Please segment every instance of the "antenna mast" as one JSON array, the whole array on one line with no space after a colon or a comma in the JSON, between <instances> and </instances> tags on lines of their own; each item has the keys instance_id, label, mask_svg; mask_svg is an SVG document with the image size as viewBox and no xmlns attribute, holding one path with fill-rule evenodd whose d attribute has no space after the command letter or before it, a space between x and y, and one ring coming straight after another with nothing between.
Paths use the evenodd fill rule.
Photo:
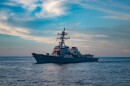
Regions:
<instances>
[{"instance_id":1,"label":"antenna mast","mask_svg":"<svg viewBox=\"0 0 130 86\"><path fill-rule=\"evenodd\" d=\"M56 38L60 40L59 45L61 49L64 44L65 46L65 39L70 39L70 37L65 37L68 33L65 32L65 27L63 31L61 32L63 33L58 33L59 36L60 34L60 37Z\"/></svg>"}]
</instances>

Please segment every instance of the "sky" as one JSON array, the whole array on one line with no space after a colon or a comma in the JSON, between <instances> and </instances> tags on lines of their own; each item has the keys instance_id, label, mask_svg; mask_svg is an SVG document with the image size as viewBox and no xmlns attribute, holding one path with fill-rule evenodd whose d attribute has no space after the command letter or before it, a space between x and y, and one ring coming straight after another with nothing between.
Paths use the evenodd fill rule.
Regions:
<instances>
[{"instance_id":1,"label":"sky","mask_svg":"<svg viewBox=\"0 0 130 86\"><path fill-rule=\"evenodd\" d=\"M76 46L77 46L81 53L84 54L88 53L93 54L97 57L109 56L124 57L129 57L130 55L130 0L0 0L0 56L31 56L32 51L33 52L38 53L43 53L47 52L51 53L54 47L54 46L58 45L58 40L56 40L57 34L58 33L62 31L65 26L67 32L70 39L66 41L66 45L71 46L69 47Z\"/></svg>"}]
</instances>

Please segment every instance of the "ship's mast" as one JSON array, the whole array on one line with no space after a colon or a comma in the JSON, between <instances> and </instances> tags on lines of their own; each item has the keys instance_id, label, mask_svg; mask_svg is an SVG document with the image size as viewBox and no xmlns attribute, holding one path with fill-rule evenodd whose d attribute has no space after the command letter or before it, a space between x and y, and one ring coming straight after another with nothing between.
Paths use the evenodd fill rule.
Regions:
<instances>
[{"instance_id":1,"label":"ship's mast","mask_svg":"<svg viewBox=\"0 0 130 86\"><path fill-rule=\"evenodd\" d=\"M63 33L58 33L59 36L60 34L60 37L56 38L60 40L59 45L61 49L64 44L65 46L65 39L71 39L69 37L65 37L68 33L65 32L65 27L63 31L61 32Z\"/></svg>"}]
</instances>

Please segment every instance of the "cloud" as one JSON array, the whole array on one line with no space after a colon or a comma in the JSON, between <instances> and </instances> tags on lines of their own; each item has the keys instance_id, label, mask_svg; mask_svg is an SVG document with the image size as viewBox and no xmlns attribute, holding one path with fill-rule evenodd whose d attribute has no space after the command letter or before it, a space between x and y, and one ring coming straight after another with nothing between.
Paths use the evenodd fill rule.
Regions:
<instances>
[{"instance_id":1,"label":"cloud","mask_svg":"<svg viewBox=\"0 0 130 86\"><path fill-rule=\"evenodd\" d=\"M11 26L5 23L0 23L0 34L4 34L9 35L16 36L20 37L24 39L31 40L38 42L43 43L55 44L55 41L52 36L52 39L51 37L45 38L47 37L41 37L32 35L31 30L26 28L22 28Z\"/></svg>"},{"instance_id":2,"label":"cloud","mask_svg":"<svg viewBox=\"0 0 130 86\"><path fill-rule=\"evenodd\" d=\"M8 18L7 14L4 12L0 11L0 20L7 20Z\"/></svg>"},{"instance_id":3,"label":"cloud","mask_svg":"<svg viewBox=\"0 0 130 86\"><path fill-rule=\"evenodd\" d=\"M128 10L129 8L129 6L125 6L124 4L120 4L115 1L109 1L93 0L85 0L87 1L81 0L76 0L72 1L68 0L10 0L7 2L3 2L4 5L13 6L19 6L23 8L23 9L27 11L26 12L25 14L31 15L35 16L35 18L45 19L50 18L52 18L65 15L68 13L69 9L72 5L73 4L75 4L87 9L95 10L106 13L108 14L104 16L102 16L102 18L111 19L129 20L130 20L130 15L127 11L127 13L123 13L122 9ZM37 8L40 8L40 10L37 10ZM27 18L30 16L25 17ZM29 20L32 18L27 19Z\"/></svg>"},{"instance_id":4,"label":"cloud","mask_svg":"<svg viewBox=\"0 0 130 86\"><path fill-rule=\"evenodd\" d=\"M14 3L16 6L20 6L26 10L30 12L34 11L37 7L38 6L37 1L40 1L38 0L13 0L9 2L13 7Z\"/></svg>"},{"instance_id":5,"label":"cloud","mask_svg":"<svg viewBox=\"0 0 130 86\"><path fill-rule=\"evenodd\" d=\"M6 0L8 1L1 2L0 4L8 6L18 6L18 5L15 1L11 0Z\"/></svg>"},{"instance_id":6,"label":"cloud","mask_svg":"<svg viewBox=\"0 0 130 86\"><path fill-rule=\"evenodd\" d=\"M90 38L101 38L110 37L108 35L100 34L86 34L88 33L84 34L86 33L82 33L76 32L78 33L73 33L70 35L76 38L83 39L81 38L85 39L83 38L87 39L86 38L92 39Z\"/></svg>"},{"instance_id":7,"label":"cloud","mask_svg":"<svg viewBox=\"0 0 130 86\"><path fill-rule=\"evenodd\" d=\"M40 19L45 18L43 19L47 18L51 18L63 15L67 14L66 13L66 8L68 8L64 6L67 1L65 0L10 0L9 2L5 2L3 3L4 5L13 6L19 6L23 8L28 14L32 14L34 12L36 18L42 18ZM37 11L37 8L39 8L42 10Z\"/></svg>"},{"instance_id":8,"label":"cloud","mask_svg":"<svg viewBox=\"0 0 130 86\"><path fill-rule=\"evenodd\" d=\"M130 49L124 49L123 52L129 54L130 53Z\"/></svg>"},{"instance_id":9,"label":"cloud","mask_svg":"<svg viewBox=\"0 0 130 86\"><path fill-rule=\"evenodd\" d=\"M77 3L82 7L88 9L96 10L102 12L109 14L111 16L102 16L102 18L116 19L125 20L130 20L130 14L128 13L118 12L120 11L115 10L108 6L106 7L108 8L104 7L104 4L103 6L104 2L103 4L100 4L100 6L96 6L92 4L92 5L87 3L86 1L86 3L84 2L85 3L81 2ZM108 3L106 4L105 2L106 5L110 4ZM100 2L99 0L98 2ZM113 8L114 8L114 7L113 6ZM119 8L118 7L118 9L119 9Z\"/></svg>"},{"instance_id":10,"label":"cloud","mask_svg":"<svg viewBox=\"0 0 130 86\"><path fill-rule=\"evenodd\" d=\"M37 17L43 18L46 17L44 18L48 17L52 17L64 15L65 13L66 7L65 9L64 4L65 0L46 0L42 3L41 8L42 8L41 12L37 13L36 14Z\"/></svg>"},{"instance_id":11,"label":"cloud","mask_svg":"<svg viewBox=\"0 0 130 86\"><path fill-rule=\"evenodd\" d=\"M99 43L101 48L102 46L100 45L108 44L106 45L111 45L113 44L108 41L103 40L105 39L101 39L103 38L107 39L109 36L110 38L110 36L102 34L93 34L81 32L68 31L70 38L70 40L68 41L66 41L68 45L75 46L76 46L84 51L89 48L92 48L97 47L95 48L99 47ZM95 40L98 38L100 38L100 40Z\"/></svg>"},{"instance_id":12,"label":"cloud","mask_svg":"<svg viewBox=\"0 0 130 86\"><path fill-rule=\"evenodd\" d=\"M103 16L102 18L110 19L114 19L123 20L130 20L130 15L113 15L109 16Z\"/></svg>"},{"instance_id":13,"label":"cloud","mask_svg":"<svg viewBox=\"0 0 130 86\"><path fill-rule=\"evenodd\" d=\"M65 5L70 1L64 0L9 0L8 2L4 2L2 3L3 5L14 6L19 6L23 8L26 12L27 13L24 13L29 15L33 13L34 11L34 16L37 18L44 19L49 18L53 18L58 16L65 15L67 11L67 7ZM40 10L37 10L37 8L40 8Z\"/></svg>"},{"instance_id":14,"label":"cloud","mask_svg":"<svg viewBox=\"0 0 130 86\"><path fill-rule=\"evenodd\" d=\"M89 53L94 52L92 53L98 52L96 53L104 52L103 54L100 55L104 55L109 53L114 51L113 50L113 48L115 53L116 51L121 50L118 52L121 52L123 48L123 52L129 55L129 49L125 50L126 45L123 46L122 43L117 42L119 40L116 40L116 42L110 41L112 40L103 40L105 39L95 40L98 38L104 38L106 39L111 37L109 35L101 34L95 34L80 32L68 31L69 35L71 39L68 41L66 41L66 44L70 46L77 46L83 54L84 53ZM44 37L34 35L33 33L34 33L38 30L34 30L34 31L28 28L24 28L8 25L10 24L4 23L0 23L0 34L11 35L11 36L15 36L19 37L23 39L35 41L35 42L46 43L47 43L49 47L50 44L56 44L54 45L59 44L55 41L55 37L51 36L51 34L55 34L56 35L55 31L45 31L45 33L51 33L49 37L46 37L42 36ZM107 51L109 52L105 53L106 51ZM128 44L127 48L129 46ZM100 51L95 51L98 50ZM59 30L58 32L60 32ZM113 54L114 56L114 53Z\"/></svg>"},{"instance_id":15,"label":"cloud","mask_svg":"<svg viewBox=\"0 0 130 86\"><path fill-rule=\"evenodd\" d=\"M35 35L34 34L39 31L37 30L32 30L28 28L24 28L8 25L10 24L4 23L0 23L0 34L2 34L14 36L20 37L20 38L28 40L32 40L36 42L44 43L53 44L57 44L56 39L55 41L55 37L51 36L53 35L55 34L56 36L56 32L60 32L62 31L44 31L45 33L42 34L44 34L47 32L51 33L53 34L49 34L51 35L47 37L46 36L42 37L38 35L37 36ZM82 47L84 46L89 47L85 45L87 44L85 43L90 43L94 42L93 39L99 38L110 37L106 35L96 34L87 34L79 32L73 32L72 34L72 31L69 31L69 35L71 38L72 39L68 42L67 40L67 45L71 45L73 41L74 42L76 43L76 46Z\"/></svg>"},{"instance_id":16,"label":"cloud","mask_svg":"<svg viewBox=\"0 0 130 86\"><path fill-rule=\"evenodd\" d=\"M29 30L23 28L19 28L13 27L3 23L1 23L0 26L0 33L11 35L18 36L22 36L30 33Z\"/></svg>"},{"instance_id":17,"label":"cloud","mask_svg":"<svg viewBox=\"0 0 130 86\"><path fill-rule=\"evenodd\" d=\"M5 21L9 19L11 17L12 17L13 14L10 10L6 9L1 9L0 12L0 21Z\"/></svg>"}]
</instances>

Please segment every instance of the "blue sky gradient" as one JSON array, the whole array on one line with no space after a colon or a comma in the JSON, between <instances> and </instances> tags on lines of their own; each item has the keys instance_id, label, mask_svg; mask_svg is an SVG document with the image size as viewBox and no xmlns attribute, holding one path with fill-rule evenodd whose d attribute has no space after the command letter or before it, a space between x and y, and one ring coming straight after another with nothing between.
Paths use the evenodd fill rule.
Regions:
<instances>
[{"instance_id":1,"label":"blue sky gradient","mask_svg":"<svg viewBox=\"0 0 130 86\"><path fill-rule=\"evenodd\" d=\"M47 52L51 53L51 52L54 47L54 46L58 44L58 41L56 41L57 33L63 30L64 26L65 27L71 39L70 39L66 41L66 45L73 46L77 46L79 49L83 54L88 53L94 54L96 56L130 56L130 21L130 0L1 0L0 3L0 56L30 56L32 52L43 53L43 52Z\"/></svg>"}]
</instances>

